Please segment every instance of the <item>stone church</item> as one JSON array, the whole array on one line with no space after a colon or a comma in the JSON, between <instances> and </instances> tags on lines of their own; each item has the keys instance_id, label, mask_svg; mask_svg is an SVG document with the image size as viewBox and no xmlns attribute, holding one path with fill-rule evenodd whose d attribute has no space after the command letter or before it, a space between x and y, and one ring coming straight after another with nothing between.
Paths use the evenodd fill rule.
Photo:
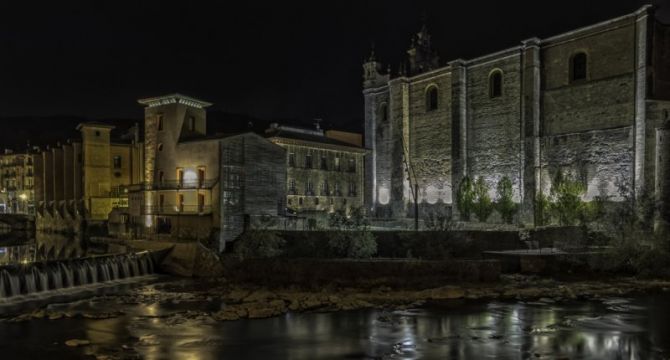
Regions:
<instances>
[{"instance_id":1,"label":"stone church","mask_svg":"<svg viewBox=\"0 0 670 360\"><path fill-rule=\"evenodd\" d=\"M648 190L664 205L670 194L669 148L670 76L670 27L657 21L653 6L645 6L632 13L544 39L530 38L513 47L472 59L457 59L443 63L431 46L431 38L425 27L412 39L405 63L397 74L391 75L373 54L364 64L365 144L370 151L366 158L366 203L376 216L392 218L412 217L415 197L423 214L434 209L456 212L454 201L459 181L465 176L484 179L492 190L504 175L513 181L515 200L521 204L520 223L534 223L534 200L538 194L548 192L556 171L568 172L582 179L587 189L585 201L599 195L617 201L620 183L627 183L637 196ZM669 220L667 207L662 207L661 219Z\"/></svg>"}]
</instances>

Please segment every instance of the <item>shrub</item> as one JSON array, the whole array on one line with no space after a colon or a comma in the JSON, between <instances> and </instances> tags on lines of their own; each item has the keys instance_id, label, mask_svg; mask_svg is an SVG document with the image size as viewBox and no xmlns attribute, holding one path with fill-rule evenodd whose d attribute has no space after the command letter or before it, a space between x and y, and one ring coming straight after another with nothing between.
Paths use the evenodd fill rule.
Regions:
<instances>
[{"instance_id":1,"label":"shrub","mask_svg":"<svg viewBox=\"0 0 670 360\"><path fill-rule=\"evenodd\" d=\"M234 244L233 253L241 259L254 258L269 258L281 256L284 252L285 240L279 236L276 232L272 231L258 230L248 230L240 236Z\"/></svg>"},{"instance_id":2,"label":"shrub","mask_svg":"<svg viewBox=\"0 0 670 360\"><path fill-rule=\"evenodd\" d=\"M468 221L470 220L472 209L473 211L475 195L472 182L469 177L465 176L461 181L458 186L457 193L457 206L461 219L461 220Z\"/></svg>"},{"instance_id":3,"label":"shrub","mask_svg":"<svg viewBox=\"0 0 670 360\"><path fill-rule=\"evenodd\" d=\"M575 225L579 220L583 218L584 203L581 197L585 193L586 189L583 183L578 180L564 177L563 173L559 170L556 175L552 184L551 195L553 201L551 205L552 209L555 214L560 225Z\"/></svg>"},{"instance_id":4,"label":"shrub","mask_svg":"<svg viewBox=\"0 0 670 360\"><path fill-rule=\"evenodd\" d=\"M501 217L505 223L510 224L514 221L514 217L518 210L518 204L514 203L513 198L513 186L511 180L505 176L499 182L497 186L497 196L498 198L495 206Z\"/></svg>"},{"instance_id":5,"label":"shrub","mask_svg":"<svg viewBox=\"0 0 670 360\"><path fill-rule=\"evenodd\" d=\"M536 224L540 226L549 224L551 220L551 212L550 203L548 197L541 192L536 195L534 212L535 220Z\"/></svg>"},{"instance_id":6,"label":"shrub","mask_svg":"<svg viewBox=\"0 0 670 360\"><path fill-rule=\"evenodd\" d=\"M489 189L488 185L486 183L482 177L478 177L475 182L473 188L474 197L473 206L473 211L475 215L480 222L486 222L486 221L493 211L493 204L490 197L488 193Z\"/></svg>"},{"instance_id":7,"label":"shrub","mask_svg":"<svg viewBox=\"0 0 670 360\"><path fill-rule=\"evenodd\" d=\"M369 258L377 253L377 243L373 234L367 231L354 230L356 231L337 231L329 233L328 245L332 253L335 257L352 258Z\"/></svg>"}]
</instances>

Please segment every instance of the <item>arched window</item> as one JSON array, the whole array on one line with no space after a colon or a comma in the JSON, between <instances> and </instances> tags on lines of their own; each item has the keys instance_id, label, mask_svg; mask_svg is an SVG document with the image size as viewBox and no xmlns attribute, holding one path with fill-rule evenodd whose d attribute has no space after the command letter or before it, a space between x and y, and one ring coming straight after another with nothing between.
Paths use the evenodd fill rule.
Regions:
<instances>
[{"instance_id":1,"label":"arched window","mask_svg":"<svg viewBox=\"0 0 670 360\"><path fill-rule=\"evenodd\" d=\"M438 107L438 90L436 86L432 86L430 87L429 87L426 93L426 111L432 111L437 109Z\"/></svg>"},{"instance_id":2,"label":"arched window","mask_svg":"<svg viewBox=\"0 0 670 360\"><path fill-rule=\"evenodd\" d=\"M503 82L502 75L502 71L497 69L492 72L489 77L489 94L491 98L500 97L502 96L502 88Z\"/></svg>"},{"instance_id":3,"label":"arched window","mask_svg":"<svg viewBox=\"0 0 670 360\"><path fill-rule=\"evenodd\" d=\"M388 111L388 107L386 103L385 103L381 105L379 109L379 117L382 123L388 121L389 117Z\"/></svg>"},{"instance_id":4,"label":"arched window","mask_svg":"<svg viewBox=\"0 0 670 360\"><path fill-rule=\"evenodd\" d=\"M571 63L571 81L578 81L587 79L587 56L585 52L580 52L572 56Z\"/></svg>"}]
</instances>

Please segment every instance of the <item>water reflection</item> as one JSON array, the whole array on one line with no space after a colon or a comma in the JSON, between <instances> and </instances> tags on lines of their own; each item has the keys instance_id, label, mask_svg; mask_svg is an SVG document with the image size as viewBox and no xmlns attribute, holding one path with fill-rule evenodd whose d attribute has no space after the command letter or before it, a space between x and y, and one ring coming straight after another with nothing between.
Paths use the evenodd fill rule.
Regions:
<instances>
[{"instance_id":1,"label":"water reflection","mask_svg":"<svg viewBox=\"0 0 670 360\"><path fill-rule=\"evenodd\" d=\"M0 348L30 348L29 344L46 344L63 341L64 337L90 339L94 345L81 351L97 353L110 349L133 348L142 358L151 359L312 359L416 359L420 358L477 359L665 359L670 353L670 311L667 307L670 294L633 299L612 299L602 302L555 303L551 301L528 303L469 303L447 308L418 309L392 312L376 310L333 313L289 314L271 319L216 322L207 314L226 306L214 299L208 302L159 302L144 304L125 304L108 297L61 306L72 311L123 311L126 315L118 318L99 320L77 318L38 324L34 322L26 324L21 337L10 340L7 335L15 332L16 324L0 323ZM73 350L64 348L64 355L72 354ZM61 334L62 328L70 329L66 335Z\"/></svg>"}]
</instances>

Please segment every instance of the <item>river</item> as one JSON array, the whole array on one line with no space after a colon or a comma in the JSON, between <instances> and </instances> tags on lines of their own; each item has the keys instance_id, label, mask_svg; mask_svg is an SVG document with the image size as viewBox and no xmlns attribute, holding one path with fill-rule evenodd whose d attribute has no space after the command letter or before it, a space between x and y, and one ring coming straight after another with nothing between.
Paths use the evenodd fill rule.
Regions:
<instances>
[{"instance_id":1,"label":"river","mask_svg":"<svg viewBox=\"0 0 670 360\"><path fill-rule=\"evenodd\" d=\"M3 359L52 358L80 358L85 355L97 355L101 358L191 359L508 359L670 359L670 294L556 303L549 299L533 302L457 302L450 305L398 311L366 310L331 313L290 313L276 318L222 322L213 321L207 314L225 306L215 295L205 299L189 297L188 288L194 281L155 276L130 283L114 284L86 299L59 299L60 303L48 305L47 311L75 314L72 318L54 320L42 319L16 323L0 321L0 347ZM70 348L63 343L70 339L87 339L91 345ZM122 313L105 319L90 319L109 312Z\"/></svg>"}]
</instances>

